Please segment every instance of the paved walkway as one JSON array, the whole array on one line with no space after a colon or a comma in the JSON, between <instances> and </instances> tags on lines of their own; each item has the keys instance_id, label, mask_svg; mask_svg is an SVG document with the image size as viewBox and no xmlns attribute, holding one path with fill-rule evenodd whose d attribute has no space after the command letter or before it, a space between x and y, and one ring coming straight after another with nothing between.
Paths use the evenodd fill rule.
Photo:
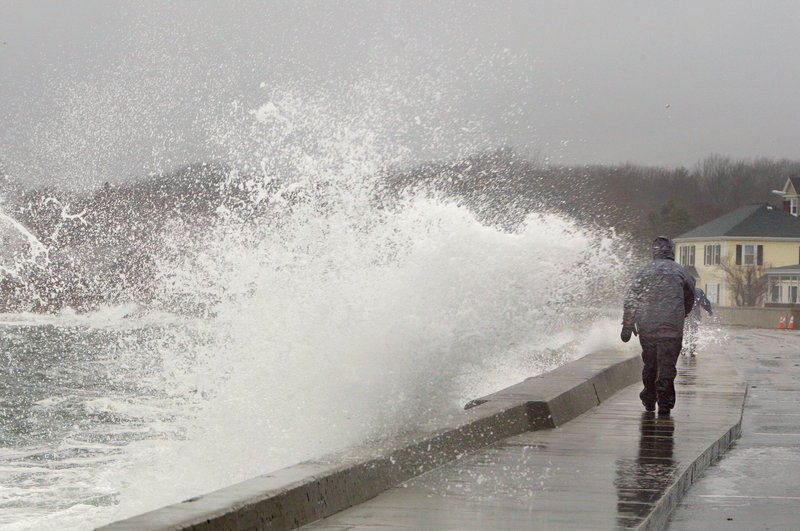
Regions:
<instances>
[{"instance_id":1,"label":"paved walkway","mask_svg":"<svg viewBox=\"0 0 800 531\"><path fill-rule=\"evenodd\" d=\"M669 528L674 531L693 530L787 530L800 528L800 432L800 331L737 329L731 328L728 353L748 381L748 394L742 422L742 436L722 460L708 468L699 482L689 490L683 502L674 513Z\"/></svg>"},{"instance_id":2,"label":"paved walkway","mask_svg":"<svg viewBox=\"0 0 800 531\"><path fill-rule=\"evenodd\" d=\"M423 475L355 507L309 525L302 529L413 529L418 530L573 529L662 528L677 499L719 448L725 446L740 419L744 388L739 374L726 355L710 352L694 360L681 358L679 366L677 406L670 418L660 418L644 412L638 398L639 384L631 386L582 416L556 429L529 432L509 439Z\"/></svg>"}]
</instances>

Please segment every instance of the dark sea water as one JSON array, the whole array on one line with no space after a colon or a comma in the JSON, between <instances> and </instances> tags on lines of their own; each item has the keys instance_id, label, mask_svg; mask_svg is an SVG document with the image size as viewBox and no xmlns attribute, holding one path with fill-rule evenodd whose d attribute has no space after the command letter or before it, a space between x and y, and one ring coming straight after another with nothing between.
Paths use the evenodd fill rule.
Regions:
<instances>
[{"instance_id":1,"label":"dark sea water","mask_svg":"<svg viewBox=\"0 0 800 531\"><path fill-rule=\"evenodd\" d=\"M0 526L11 528L48 528L91 527L89 522L118 507L126 470L139 464L148 452L137 453L137 445L145 447L181 440L185 434L181 420L192 400L192 396L170 390L164 366L156 352L174 336L179 325L140 324L131 327L98 322L91 323L73 317L7 316L0 328L0 490ZM180 348L172 342L170 352L177 354Z\"/></svg>"}]
</instances>

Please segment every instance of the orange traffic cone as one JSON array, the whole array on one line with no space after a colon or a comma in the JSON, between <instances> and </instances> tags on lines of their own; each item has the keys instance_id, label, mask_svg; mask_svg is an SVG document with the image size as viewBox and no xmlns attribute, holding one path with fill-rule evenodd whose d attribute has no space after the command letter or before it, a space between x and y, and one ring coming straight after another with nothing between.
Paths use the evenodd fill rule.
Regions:
<instances>
[{"instance_id":1,"label":"orange traffic cone","mask_svg":"<svg viewBox=\"0 0 800 531\"><path fill-rule=\"evenodd\" d=\"M785 316L781 316L779 322L778 329L783 329L785 328L786 318Z\"/></svg>"},{"instance_id":2,"label":"orange traffic cone","mask_svg":"<svg viewBox=\"0 0 800 531\"><path fill-rule=\"evenodd\" d=\"M794 318L793 314L790 318L787 329L794 329Z\"/></svg>"}]
</instances>

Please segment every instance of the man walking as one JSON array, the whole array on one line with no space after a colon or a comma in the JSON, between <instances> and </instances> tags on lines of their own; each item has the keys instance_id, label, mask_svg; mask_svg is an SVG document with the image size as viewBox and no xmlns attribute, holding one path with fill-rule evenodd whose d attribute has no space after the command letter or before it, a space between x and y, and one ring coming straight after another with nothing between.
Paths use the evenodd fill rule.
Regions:
<instances>
[{"instance_id":1,"label":"man walking","mask_svg":"<svg viewBox=\"0 0 800 531\"><path fill-rule=\"evenodd\" d=\"M675 366L681 350L685 316L694 308L694 279L682 266L674 261L674 246L669 238L660 236L653 241L653 260L640 268L636 274L625 298L621 338L623 342L629 341L632 334L638 334L644 363L642 375L644 390L639 394L646 411L654 411L658 403L658 415L668 415L675 403L674 379L677 373Z\"/></svg>"}]
</instances>

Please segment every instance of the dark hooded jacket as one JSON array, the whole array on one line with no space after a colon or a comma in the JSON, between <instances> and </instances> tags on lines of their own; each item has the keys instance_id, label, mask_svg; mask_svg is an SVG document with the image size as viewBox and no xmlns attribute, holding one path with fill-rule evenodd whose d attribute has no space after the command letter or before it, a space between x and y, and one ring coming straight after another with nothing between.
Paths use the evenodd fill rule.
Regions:
<instances>
[{"instance_id":1,"label":"dark hooded jacket","mask_svg":"<svg viewBox=\"0 0 800 531\"><path fill-rule=\"evenodd\" d=\"M683 336L684 320L693 307L695 283L693 278L684 267L674 261L674 248L669 238L659 237L653 242L653 260L640 268L637 272L628 291L624 303L623 324L634 324L640 335L646 338L678 338Z\"/></svg>"}]
</instances>

